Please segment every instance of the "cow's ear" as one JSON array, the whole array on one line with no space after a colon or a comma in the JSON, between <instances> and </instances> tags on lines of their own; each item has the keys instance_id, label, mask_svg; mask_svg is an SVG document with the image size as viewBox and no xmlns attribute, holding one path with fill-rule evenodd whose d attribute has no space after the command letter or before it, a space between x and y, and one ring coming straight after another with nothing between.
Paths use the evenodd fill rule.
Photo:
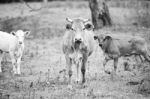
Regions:
<instances>
[{"instance_id":1,"label":"cow's ear","mask_svg":"<svg viewBox=\"0 0 150 99\"><path fill-rule=\"evenodd\" d=\"M106 36L104 39L104 41L107 40L111 40L113 38L110 36Z\"/></svg>"},{"instance_id":2,"label":"cow's ear","mask_svg":"<svg viewBox=\"0 0 150 99\"><path fill-rule=\"evenodd\" d=\"M72 29L72 25L70 24L66 24L66 29L68 30Z\"/></svg>"},{"instance_id":3,"label":"cow's ear","mask_svg":"<svg viewBox=\"0 0 150 99\"><path fill-rule=\"evenodd\" d=\"M96 34L94 37L94 40L98 39L98 36Z\"/></svg>"},{"instance_id":4,"label":"cow's ear","mask_svg":"<svg viewBox=\"0 0 150 99\"><path fill-rule=\"evenodd\" d=\"M127 41L130 43L131 43L134 41L132 40Z\"/></svg>"},{"instance_id":5,"label":"cow's ear","mask_svg":"<svg viewBox=\"0 0 150 99\"><path fill-rule=\"evenodd\" d=\"M25 35L26 37L29 36L30 32L31 31L25 31Z\"/></svg>"},{"instance_id":6,"label":"cow's ear","mask_svg":"<svg viewBox=\"0 0 150 99\"><path fill-rule=\"evenodd\" d=\"M73 20L67 17L66 20L67 21L71 23L73 23Z\"/></svg>"},{"instance_id":7,"label":"cow's ear","mask_svg":"<svg viewBox=\"0 0 150 99\"><path fill-rule=\"evenodd\" d=\"M94 27L91 23L87 23L86 25L85 23L85 29L89 30L93 30L94 28Z\"/></svg>"},{"instance_id":8,"label":"cow's ear","mask_svg":"<svg viewBox=\"0 0 150 99\"><path fill-rule=\"evenodd\" d=\"M15 37L16 33L17 32L13 31L9 33L13 35L14 35Z\"/></svg>"}]
</instances>

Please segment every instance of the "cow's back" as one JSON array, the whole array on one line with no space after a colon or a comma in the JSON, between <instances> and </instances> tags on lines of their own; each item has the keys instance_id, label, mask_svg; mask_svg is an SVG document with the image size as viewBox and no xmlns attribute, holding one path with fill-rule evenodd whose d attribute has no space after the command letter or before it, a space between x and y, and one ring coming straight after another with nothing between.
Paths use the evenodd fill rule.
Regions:
<instances>
[{"instance_id":1,"label":"cow's back","mask_svg":"<svg viewBox=\"0 0 150 99\"><path fill-rule=\"evenodd\" d=\"M10 48L14 48L16 45L17 41L16 37L12 35L5 32L0 31L0 49L3 51L9 51Z\"/></svg>"},{"instance_id":2,"label":"cow's back","mask_svg":"<svg viewBox=\"0 0 150 99\"><path fill-rule=\"evenodd\" d=\"M115 49L113 47L116 46L117 46L118 50L116 51L119 51L120 55L123 56L121 55L132 54L135 50L136 52L137 48L135 49L133 46L133 45L134 44L129 42L134 39L134 41L135 39L137 43L136 44L137 47L139 47L140 50L143 46L144 48L144 44L146 43L144 39L141 37L137 36L123 36L119 38L115 38L114 36L113 41L114 46L112 46L111 50L112 49ZM122 38L124 37L124 39ZM129 38L126 38L127 37Z\"/></svg>"},{"instance_id":3,"label":"cow's back","mask_svg":"<svg viewBox=\"0 0 150 99\"><path fill-rule=\"evenodd\" d=\"M120 52L120 55L124 55L132 53L133 49L132 44L129 43L128 40L123 39L121 40L117 40L118 45L117 45Z\"/></svg>"},{"instance_id":4,"label":"cow's back","mask_svg":"<svg viewBox=\"0 0 150 99\"><path fill-rule=\"evenodd\" d=\"M73 44L73 33L72 35L71 31L66 31L64 36L63 37L62 46L63 52L64 54L71 53L73 52L72 48Z\"/></svg>"}]
</instances>

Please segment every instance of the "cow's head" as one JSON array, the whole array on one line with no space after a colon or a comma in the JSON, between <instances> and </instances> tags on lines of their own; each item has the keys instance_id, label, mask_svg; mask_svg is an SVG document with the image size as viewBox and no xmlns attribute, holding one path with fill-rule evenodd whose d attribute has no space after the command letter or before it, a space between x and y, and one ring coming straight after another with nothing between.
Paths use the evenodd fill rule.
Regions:
<instances>
[{"instance_id":1,"label":"cow's head","mask_svg":"<svg viewBox=\"0 0 150 99\"><path fill-rule=\"evenodd\" d=\"M24 43L24 38L30 34L30 31L25 31L19 30L15 32L13 31L9 34L11 34L17 37L18 41L18 45L19 43L20 45Z\"/></svg>"},{"instance_id":2,"label":"cow's head","mask_svg":"<svg viewBox=\"0 0 150 99\"><path fill-rule=\"evenodd\" d=\"M106 46L106 43L109 43L107 42L113 38L111 36L107 36L103 34L99 34L101 35L96 35L94 36L94 40L98 40L99 45L102 49L105 44Z\"/></svg>"},{"instance_id":3,"label":"cow's head","mask_svg":"<svg viewBox=\"0 0 150 99\"><path fill-rule=\"evenodd\" d=\"M93 27L94 28L92 24L89 19L80 19L82 18L75 19L71 20L73 19L66 18L66 20L70 23L66 24L66 29L70 31L71 31L71 32L73 36L73 41L74 43L79 45L80 44L84 42L85 36L88 30L89 31L93 31Z\"/></svg>"},{"instance_id":4,"label":"cow's head","mask_svg":"<svg viewBox=\"0 0 150 99\"><path fill-rule=\"evenodd\" d=\"M103 42L105 37L104 35L95 35L94 38L94 40L97 40L100 47L102 47Z\"/></svg>"}]
</instances>

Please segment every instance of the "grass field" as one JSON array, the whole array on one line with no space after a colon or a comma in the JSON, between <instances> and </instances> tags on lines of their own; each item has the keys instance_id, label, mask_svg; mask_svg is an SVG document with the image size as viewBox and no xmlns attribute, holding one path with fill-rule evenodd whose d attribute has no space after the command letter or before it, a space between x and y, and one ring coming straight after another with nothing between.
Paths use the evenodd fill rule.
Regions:
<instances>
[{"instance_id":1,"label":"grass field","mask_svg":"<svg viewBox=\"0 0 150 99\"><path fill-rule=\"evenodd\" d=\"M122 58L120 59L118 67L118 79L115 81L111 81L110 76L103 72L102 62L103 58L102 53L99 47L97 46L95 51L89 59L87 64L86 83L87 86L83 87L75 84L73 90L69 90L67 87L67 76L64 70L66 65L64 56L62 52L61 45L62 37L64 34L65 29L66 17L74 18L77 17L89 18L91 17L87 2L67 2L49 2L46 8L41 9L40 11L36 11L30 12L30 9L25 6L25 5L17 3L0 5L0 26L1 30L9 32L13 30L23 29L24 30L31 30L31 35L25 40L25 51L22 62L21 69L22 74L17 76L10 73L12 66L9 59L9 55L7 58L7 62L3 62L3 69L4 73L0 73L0 98L11 97L8 99L149 99L149 84L147 84L145 90L141 92L140 89L141 86L139 82L147 77L148 73L144 73L143 68L148 65L147 63L141 64L136 63L131 57L130 63L131 67L136 66L141 66L140 70L134 69L131 71L124 71L124 65L123 65L126 60ZM107 27L95 32L96 33L109 33L121 35L139 35L145 38L149 42L150 38L149 33L149 29L147 28L131 26L130 20L126 21L127 19L123 16L126 15L131 19L133 18L129 15L129 11L133 11L132 10L120 8L110 8L114 21L117 25L110 28ZM39 3L30 3L31 7L38 8L42 5ZM111 71L112 69L112 61L108 63L106 68ZM121 14L114 14L116 13L123 13ZM118 18L120 18L118 22Z\"/></svg>"}]
</instances>

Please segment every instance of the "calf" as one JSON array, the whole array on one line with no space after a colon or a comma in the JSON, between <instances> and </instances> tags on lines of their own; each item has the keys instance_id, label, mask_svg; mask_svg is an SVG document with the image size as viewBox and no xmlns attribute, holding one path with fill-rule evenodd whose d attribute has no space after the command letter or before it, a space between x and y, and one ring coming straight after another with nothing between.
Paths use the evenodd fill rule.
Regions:
<instances>
[{"instance_id":1,"label":"calf","mask_svg":"<svg viewBox=\"0 0 150 99\"><path fill-rule=\"evenodd\" d=\"M93 26L91 22L87 19L78 18L73 20L68 18L67 17L68 24L66 26L66 32L63 38L63 46L62 44L64 55L65 53L66 62L69 78L69 84L71 84L72 69L72 65L75 64L77 71L77 79L76 77L77 82L81 82L84 83L85 81L86 64L88 57L92 54L94 47L94 41L93 36L94 38L93 30Z\"/></svg>"},{"instance_id":2,"label":"calf","mask_svg":"<svg viewBox=\"0 0 150 99\"><path fill-rule=\"evenodd\" d=\"M29 31L25 31L25 32L21 30L19 30L15 32L12 32L9 34L5 32L0 31L0 51L1 49L0 54L0 72L2 72L1 67L1 63L3 56L3 54L4 52L9 53L12 63L13 66L13 70L15 74L19 74L21 73L20 70L21 59L23 54L24 48L24 39L26 35L27 37L30 33Z\"/></svg>"},{"instance_id":3,"label":"calf","mask_svg":"<svg viewBox=\"0 0 150 99\"><path fill-rule=\"evenodd\" d=\"M103 63L104 68L105 70L105 66L107 62L111 59L115 60L114 61L114 69L113 73L115 73L117 68L118 60L118 58L122 56L127 56L136 55L143 56L149 63L150 61L150 57L148 51L148 46L146 42L143 38L139 37L134 37L132 36L126 39L127 38L123 37L125 39L118 38L114 38L108 35L106 35L100 34L102 35L94 36L95 41L96 40L98 40L99 44L99 45L103 51L105 55L105 59ZM104 72L108 73L107 71Z\"/></svg>"}]
</instances>

